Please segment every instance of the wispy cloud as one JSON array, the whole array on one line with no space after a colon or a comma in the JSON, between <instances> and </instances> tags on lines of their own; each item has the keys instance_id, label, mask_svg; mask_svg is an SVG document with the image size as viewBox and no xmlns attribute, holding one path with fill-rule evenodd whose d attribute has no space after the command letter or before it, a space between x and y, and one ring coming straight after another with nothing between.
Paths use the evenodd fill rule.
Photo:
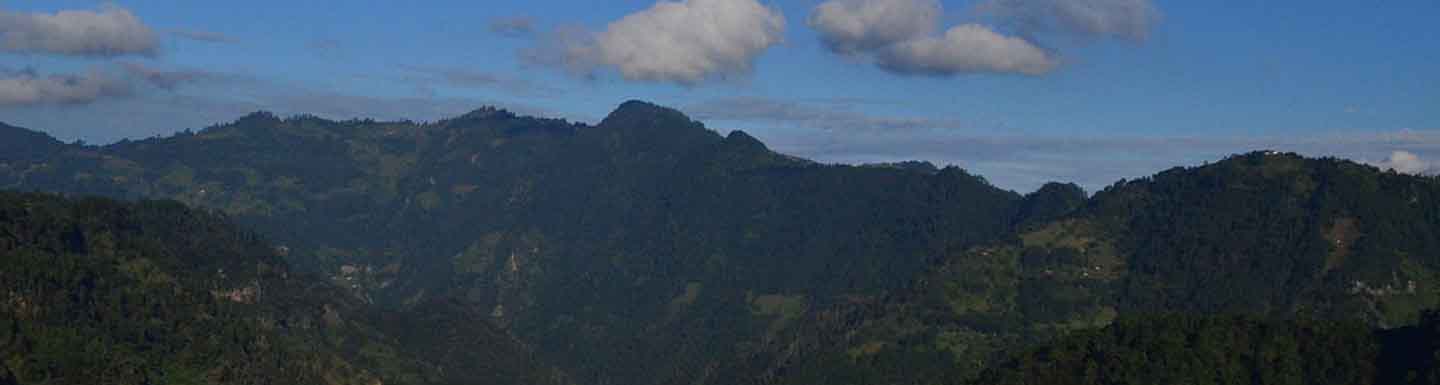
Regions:
<instances>
[{"instance_id":1,"label":"wispy cloud","mask_svg":"<svg viewBox=\"0 0 1440 385\"><path fill-rule=\"evenodd\" d=\"M225 34L214 32L198 30L182 29L175 29L168 32L173 36L196 41L212 43L230 44L239 43L239 39Z\"/></svg>"},{"instance_id":2,"label":"wispy cloud","mask_svg":"<svg viewBox=\"0 0 1440 385\"><path fill-rule=\"evenodd\" d=\"M22 13L0 9L0 51L27 54L43 54L75 56L111 57L129 55L156 55L160 47L154 31L128 10L108 3L95 10L65 10L54 13Z\"/></svg>"},{"instance_id":3,"label":"wispy cloud","mask_svg":"<svg viewBox=\"0 0 1440 385\"><path fill-rule=\"evenodd\" d=\"M245 78L239 75L212 71L188 69L165 69L153 67L136 62L121 62L118 66L133 78L155 87L167 90L174 90L183 85L206 82L237 81Z\"/></svg>"},{"instance_id":4,"label":"wispy cloud","mask_svg":"<svg viewBox=\"0 0 1440 385\"><path fill-rule=\"evenodd\" d=\"M555 96L565 93L560 89L540 84L526 79L463 68L454 68L411 66L403 67L409 74L405 79L423 88L444 87L469 88L499 90L516 96L533 97L548 97Z\"/></svg>"},{"instance_id":5,"label":"wispy cloud","mask_svg":"<svg viewBox=\"0 0 1440 385\"><path fill-rule=\"evenodd\" d=\"M904 118L877 116L857 111L853 101L840 101L836 103L811 103L755 97L735 97L710 100L686 106L683 110L701 120L748 122L846 132L873 132L892 133L905 131L961 128L967 126L962 121L948 119Z\"/></svg>"},{"instance_id":6,"label":"wispy cloud","mask_svg":"<svg viewBox=\"0 0 1440 385\"><path fill-rule=\"evenodd\" d=\"M535 32L536 28L534 18L523 16L516 16L514 17L504 17L491 20L488 26L490 32L500 36L516 38L531 37Z\"/></svg>"}]
</instances>

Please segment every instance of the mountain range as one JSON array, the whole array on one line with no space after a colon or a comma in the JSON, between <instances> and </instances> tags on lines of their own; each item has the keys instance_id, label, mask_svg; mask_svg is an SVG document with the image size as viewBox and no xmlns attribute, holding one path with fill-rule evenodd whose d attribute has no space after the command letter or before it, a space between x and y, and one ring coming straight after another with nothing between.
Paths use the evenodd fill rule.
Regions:
<instances>
[{"instance_id":1,"label":"mountain range","mask_svg":"<svg viewBox=\"0 0 1440 385\"><path fill-rule=\"evenodd\" d=\"M198 131L100 146L62 143L41 133L0 123L0 189L61 194L8 194L0 210L6 265L29 266L0 274L21 291L0 304L12 327L0 347L0 384L8 375L22 383L94 383L94 378L115 378L117 383L305 383L573 383L577 384L1050 383L1034 368L1036 351L1149 347L1152 339L1105 339L1169 319L1260 336L1331 335L1287 354L1315 354L1342 343L1374 369L1320 365L1317 370L1348 374L1305 383L1377 381L1407 369L1421 382L1426 364L1386 365L1384 350L1427 351L1426 338L1392 339L1401 330L1417 330L1440 298L1440 178L1399 174L1344 160L1261 150L1115 184L1091 195L1073 184L1051 183L1028 195L1000 189L966 170L917 162L865 165L822 164L774 152L745 132L718 133L672 109L631 100L594 125L520 116L491 107L432 123L287 117L260 112ZM1042 358L1047 368L1086 367L1084 359ZM96 357L135 356L129 364Z\"/></svg>"}]
</instances>

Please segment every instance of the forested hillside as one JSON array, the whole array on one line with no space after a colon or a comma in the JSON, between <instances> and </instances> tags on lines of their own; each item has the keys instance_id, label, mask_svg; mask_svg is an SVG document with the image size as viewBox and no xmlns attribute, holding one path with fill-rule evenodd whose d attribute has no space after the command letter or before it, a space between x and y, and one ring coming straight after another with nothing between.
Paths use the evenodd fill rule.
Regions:
<instances>
[{"instance_id":1,"label":"forested hillside","mask_svg":"<svg viewBox=\"0 0 1440 385\"><path fill-rule=\"evenodd\" d=\"M401 384L483 383L506 384L561 383L563 377L534 363L527 350L502 333L494 332L465 341L488 351L484 361L422 355L385 324L373 323L367 309L333 286L314 277L292 272L271 246L252 233L235 229L223 216L191 210L172 202L119 203L102 199L66 199L49 195L0 192L0 342L0 382L28 384ZM483 323L470 330L485 330Z\"/></svg>"},{"instance_id":2,"label":"forested hillside","mask_svg":"<svg viewBox=\"0 0 1440 385\"><path fill-rule=\"evenodd\" d=\"M62 143L20 128L0 129L0 138L27 138L35 144L0 159L0 188L98 195L125 199L164 198L222 214L274 241L274 251L299 273L317 274L309 289L342 309L365 309L367 323L401 352L438 365L449 379L511 367L517 381L551 363L567 374L541 377L587 384L758 383L900 384L968 381L1023 349L1106 327L1119 319L1163 313L1205 316L1228 313L1270 323L1302 318L1384 329L1415 325L1440 299L1440 183L1436 178L1395 174L1348 161L1260 151L1110 186L1092 197L1073 184L1053 183L1027 195L1002 190L961 169L916 162L865 166L825 165L776 153L742 131L722 135L672 109L628 101L595 126L521 116L489 108L434 123L345 121L255 113L233 122L172 136L98 146ZM543 364L508 361L531 347ZM473 348L514 335L519 343Z\"/></svg>"},{"instance_id":3,"label":"forested hillside","mask_svg":"<svg viewBox=\"0 0 1440 385\"><path fill-rule=\"evenodd\" d=\"M742 131L723 136L671 109L628 101L595 127L519 116L490 108L436 123L330 121L306 116L283 119L262 112L194 133L97 147L68 146L61 154L39 161L10 162L0 173L6 187L133 198L166 198L225 212L290 250L289 260L298 267L326 275L361 301L402 311L432 300L461 303L511 330L588 383L685 382L704 378L722 363L811 310L855 298L871 297L902 286L950 247L996 239L1009 230L1023 198L956 168L825 166L775 153Z\"/></svg>"},{"instance_id":4,"label":"forested hillside","mask_svg":"<svg viewBox=\"0 0 1440 385\"><path fill-rule=\"evenodd\" d=\"M981 246L952 249L945 260L917 278L911 288L875 302L827 309L800 323L789 337L750 357L731 373L764 373L768 381L783 383L917 383L932 378L971 378L1015 347L1042 343L1057 336L1107 325L1118 316L1176 312L1191 314L1238 314L1279 319L1299 317L1351 321L1381 329L1416 324L1423 310L1436 308L1440 295L1440 179L1397 174L1339 159L1310 159L1291 154L1256 151L1200 167L1171 169L1149 178L1116 183L1055 220L1025 224L1009 239Z\"/></svg>"},{"instance_id":5,"label":"forested hillside","mask_svg":"<svg viewBox=\"0 0 1440 385\"><path fill-rule=\"evenodd\" d=\"M1420 325L1375 333L1361 323L1305 319L1278 321L1236 316L1203 316L1168 314L1143 317L1124 316L1104 329L1078 333L1045 346L1017 353L985 371L974 384L996 385L1043 384L1047 385L1088 384L1330 384L1440 384L1436 358L1440 356L1440 319L1429 313Z\"/></svg>"}]
</instances>

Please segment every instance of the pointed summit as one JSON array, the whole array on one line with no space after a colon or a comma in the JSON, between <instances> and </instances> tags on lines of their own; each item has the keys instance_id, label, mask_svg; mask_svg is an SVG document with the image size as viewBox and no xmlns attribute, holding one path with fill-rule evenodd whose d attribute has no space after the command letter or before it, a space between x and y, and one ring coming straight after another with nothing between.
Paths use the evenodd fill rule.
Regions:
<instances>
[{"instance_id":1,"label":"pointed summit","mask_svg":"<svg viewBox=\"0 0 1440 385\"><path fill-rule=\"evenodd\" d=\"M622 124L667 125L671 124L692 125L699 124L677 110L638 100L631 100L621 104L602 121L598 126L610 126Z\"/></svg>"},{"instance_id":2,"label":"pointed summit","mask_svg":"<svg viewBox=\"0 0 1440 385\"><path fill-rule=\"evenodd\" d=\"M637 149L644 148L667 148L667 151L684 151L698 145L720 142L722 138L716 133L706 128L702 123L694 121L679 111L646 102L633 100L624 103L619 106L593 129L589 131L591 135L611 136L612 143L627 143Z\"/></svg>"},{"instance_id":3,"label":"pointed summit","mask_svg":"<svg viewBox=\"0 0 1440 385\"><path fill-rule=\"evenodd\" d=\"M748 134L741 130L734 130L727 135L723 142L726 146L731 148L764 151L768 152L768 147L758 139Z\"/></svg>"}]
</instances>

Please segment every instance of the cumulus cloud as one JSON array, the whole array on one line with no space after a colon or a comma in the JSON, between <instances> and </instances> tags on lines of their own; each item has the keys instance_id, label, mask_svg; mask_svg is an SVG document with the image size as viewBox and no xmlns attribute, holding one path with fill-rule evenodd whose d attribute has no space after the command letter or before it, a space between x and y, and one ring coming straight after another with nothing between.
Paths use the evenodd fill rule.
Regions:
<instances>
[{"instance_id":1,"label":"cumulus cloud","mask_svg":"<svg viewBox=\"0 0 1440 385\"><path fill-rule=\"evenodd\" d=\"M1024 39L1002 35L984 26L976 24L965 24L950 29L943 36L922 38L899 43L882 52L878 57L878 64L883 68L894 73L942 76L964 73L1015 73L1029 75L1042 75L1051 71L1059 65L1058 61L1047 52Z\"/></svg>"},{"instance_id":2,"label":"cumulus cloud","mask_svg":"<svg viewBox=\"0 0 1440 385\"><path fill-rule=\"evenodd\" d=\"M1397 150L1392 152L1390 156L1387 160L1376 162L1371 162L1371 164L1379 168L1387 170L1393 170L1399 173L1410 174L1421 174L1432 173L1440 170L1434 170L1429 162L1422 159L1417 154L1407 151Z\"/></svg>"},{"instance_id":3,"label":"cumulus cloud","mask_svg":"<svg viewBox=\"0 0 1440 385\"><path fill-rule=\"evenodd\" d=\"M0 106L67 105L88 104L107 97L127 96L131 94L131 85L123 79L102 71L94 70L79 75L41 75L31 68L21 70L0 70Z\"/></svg>"},{"instance_id":4,"label":"cumulus cloud","mask_svg":"<svg viewBox=\"0 0 1440 385\"><path fill-rule=\"evenodd\" d=\"M835 0L823 3L814 9L808 19L808 25L819 32L821 41L831 51L846 55L855 55L886 47L893 44L932 34L937 28L939 17L942 11L940 3L934 0Z\"/></svg>"},{"instance_id":5,"label":"cumulus cloud","mask_svg":"<svg viewBox=\"0 0 1440 385\"><path fill-rule=\"evenodd\" d=\"M1150 0L990 0L979 5L979 9L996 17L1003 21L1015 24L1019 28L1039 32L1054 32L1091 37L1124 39L1139 42L1147 39L1152 28L1160 19L1160 13Z\"/></svg>"},{"instance_id":6,"label":"cumulus cloud","mask_svg":"<svg viewBox=\"0 0 1440 385\"><path fill-rule=\"evenodd\" d=\"M872 58L880 68L901 75L947 76L972 73L1008 73L1030 75L1041 75L1051 72L1062 63L1057 54L1034 41L1040 32L1050 31L1081 36L1143 41L1159 18L1159 13L1149 0L986 0L976 8L993 17L997 27L974 23L953 26L940 35L935 34L943 8L937 0L829 0L814 8L807 23L817 31L824 46L836 54ZM1008 35L997 28L1018 33L1017 37Z\"/></svg>"},{"instance_id":7,"label":"cumulus cloud","mask_svg":"<svg viewBox=\"0 0 1440 385\"><path fill-rule=\"evenodd\" d=\"M872 57L879 67L890 72L903 75L947 76L970 73L1013 73L1029 75L1042 75L1055 69L1060 62L1052 54L1025 39L1004 35L986 26L978 24L965 24L953 27L939 35L935 34L942 9L941 4L933 0L831 0L817 6L811 13L808 24L817 31L823 44L831 51L842 55Z\"/></svg>"},{"instance_id":8,"label":"cumulus cloud","mask_svg":"<svg viewBox=\"0 0 1440 385\"><path fill-rule=\"evenodd\" d=\"M39 13L24 13L0 10L0 51L16 53L108 57L137 54L142 55L155 55L158 50L158 40L154 31L128 10L114 5L103 5L97 10L65 10L53 14Z\"/></svg>"},{"instance_id":9,"label":"cumulus cloud","mask_svg":"<svg viewBox=\"0 0 1440 385\"><path fill-rule=\"evenodd\" d=\"M595 33L568 32L561 35L559 45L526 54L531 62L563 65L572 70L591 73L602 68L614 69L627 80L665 82L687 85L695 85L710 79L749 74L756 58L768 49L783 42L785 19L779 11L765 6L754 0L683 0L678 2L662 1L648 9L628 15L608 25L605 30ZM545 51L559 49L558 55Z\"/></svg>"},{"instance_id":10,"label":"cumulus cloud","mask_svg":"<svg viewBox=\"0 0 1440 385\"><path fill-rule=\"evenodd\" d=\"M505 18L498 18L491 21L488 28L492 33L502 36L509 37L527 37L532 35L535 31L535 24L533 18L527 17L507 17Z\"/></svg>"}]
</instances>

